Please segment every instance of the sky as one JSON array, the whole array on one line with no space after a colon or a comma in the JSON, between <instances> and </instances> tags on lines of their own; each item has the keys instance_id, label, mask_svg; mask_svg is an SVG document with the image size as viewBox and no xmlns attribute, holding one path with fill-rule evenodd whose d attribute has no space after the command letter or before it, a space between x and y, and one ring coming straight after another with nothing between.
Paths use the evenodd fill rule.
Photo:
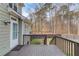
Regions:
<instances>
[{"instance_id":1,"label":"sky","mask_svg":"<svg viewBox=\"0 0 79 59\"><path fill-rule=\"evenodd\" d=\"M26 17L28 17L29 13L34 12L34 10L37 6L39 4L35 3L25 3L27 4L23 4L25 5L22 10L22 14Z\"/></svg>"},{"instance_id":2,"label":"sky","mask_svg":"<svg viewBox=\"0 0 79 59\"><path fill-rule=\"evenodd\" d=\"M25 5L22 10L22 15L26 17L27 17L30 15L28 14L34 12L34 9L38 6L39 8L38 3L26 3L23 5ZM79 4L74 5L76 6L72 5L70 8L71 11L77 9L78 11L79 7Z\"/></svg>"}]
</instances>

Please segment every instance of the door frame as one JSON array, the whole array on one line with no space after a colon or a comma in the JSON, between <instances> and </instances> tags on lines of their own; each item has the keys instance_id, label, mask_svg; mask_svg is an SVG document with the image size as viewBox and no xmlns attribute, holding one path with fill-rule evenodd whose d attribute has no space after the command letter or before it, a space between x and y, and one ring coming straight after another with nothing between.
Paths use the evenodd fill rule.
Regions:
<instances>
[{"instance_id":1,"label":"door frame","mask_svg":"<svg viewBox=\"0 0 79 59\"><path fill-rule=\"evenodd\" d=\"M13 44L12 39L13 41L13 32L12 34L13 30L12 32L13 27L13 23L16 23L17 25L17 42L16 47L19 43L18 40L19 40L18 37L18 18L11 16L10 17L10 23L11 21L10 26L10 49L13 49L15 46L11 45ZM16 19L16 21L14 20L12 20L12 18Z\"/></svg>"}]
</instances>

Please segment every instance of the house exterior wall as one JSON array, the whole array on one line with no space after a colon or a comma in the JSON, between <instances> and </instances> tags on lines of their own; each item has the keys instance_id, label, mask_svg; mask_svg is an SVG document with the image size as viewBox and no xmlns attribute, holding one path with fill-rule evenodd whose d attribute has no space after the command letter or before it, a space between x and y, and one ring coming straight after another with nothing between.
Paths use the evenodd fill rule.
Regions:
<instances>
[{"instance_id":1,"label":"house exterior wall","mask_svg":"<svg viewBox=\"0 0 79 59\"><path fill-rule=\"evenodd\" d=\"M26 22L22 22L22 28L23 26L22 30L23 28L23 34L30 34L31 30L31 28ZM31 37L28 36L24 37L24 44L27 44L27 42L30 42L30 38ZM22 41L21 40L21 42L22 42Z\"/></svg>"},{"instance_id":2,"label":"house exterior wall","mask_svg":"<svg viewBox=\"0 0 79 59\"><path fill-rule=\"evenodd\" d=\"M21 35L18 35L18 37L21 37L19 38L19 44L23 44L23 33L22 33L23 31L22 31L23 29L21 27L22 26L22 21L19 23L19 18L14 16L15 16L9 13L8 7L9 7L9 3L0 3L0 56L7 54L8 52L10 52L11 48L10 48L10 39L11 39L11 17L14 17L15 18L18 19L17 22L18 22L18 34L21 34ZM20 6L18 7L18 4L15 5L18 7L16 13L18 13L18 14L22 14L22 6ZM10 21L10 23L7 24L5 24L4 21ZM20 28L21 30L19 30ZM22 20L22 19L21 19Z\"/></svg>"},{"instance_id":3,"label":"house exterior wall","mask_svg":"<svg viewBox=\"0 0 79 59\"><path fill-rule=\"evenodd\" d=\"M8 11L7 6L7 4L0 4L0 55L4 55L10 51L10 24L6 24L8 25L4 24L4 21L6 21L10 20L10 17L7 11Z\"/></svg>"},{"instance_id":4,"label":"house exterior wall","mask_svg":"<svg viewBox=\"0 0 79 59\"><path fill-rule=\"evenodd\" d=\"M24 31L24 33L27 34L31 33L30 32L30 28L28 24L26 23L24 23L24 28L25 26Z\"/></svg>"}]
</instances>

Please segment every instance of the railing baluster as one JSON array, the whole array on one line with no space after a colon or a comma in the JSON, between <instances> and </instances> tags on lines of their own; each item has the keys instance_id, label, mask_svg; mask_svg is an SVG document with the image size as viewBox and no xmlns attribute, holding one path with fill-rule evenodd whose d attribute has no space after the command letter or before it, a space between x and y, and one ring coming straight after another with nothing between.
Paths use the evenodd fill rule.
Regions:
<instances>
[{"instance_id":1,"label":"railing baluster","mask_svg":"<svg viewBox=\"0 0 79 59\"><path fill-rule=\"evenodd\" d=\"M64 53L64 40L61 39L63 43L62 45L63 51Z\"/></svg>"},{"instance_id":2,"label":"railing baluster","mask_svg":"<svg viewBox=\"0 0 79 59\"><path fill-rule=\"evenodd\" d=\"M71 41L71 56L73 56L73 43Z\"/></svg>"},{"instance_id":3,"label":"railing baluster","mask_svg":"<svg viewBox=\"0 0 79 59\"><path fill-rule=\"evenodd\" d=\"M63 48L64 43L62 43L63 41L61 38L61 47L62 51L64 51Z\"/></svg>"},{"instance_id":4,"label":"railing baluster","mask_svg":"<svg viewBox=\"0 0 79 59\"><path fill-rule=\"evenodd\" d=\"M67 39L65 43L66 43L66 56L67 54Z\"/></svg>"},{"instance_id":5,"label":"railing baluster","mask_svg":"<svg viewBox=\"0 0 79 59\"><path fill-rule=\"evenodd\" d=\"M70 55L69 51L70 53L69 49L70 50L69 46L70 48L69 42L68 40L68 56Z\"/></svg>"},{"instance_id":6,"label":"railing baluster","mask_svg":"<svg viewBox=\"0 0 79 59\"><path fill-rule=\"evenodd\" d=\"M67 39L67 55L69 55L69 41Z\"/></svg>"},{"instance_id":7,"label":"railing baluster","mask_svg":"<svg viewBox=\"0 0 79 59\"><path fill-rule=\"evenodd\" d=\"M71 56L71 42L69 40L69 56Z\"/></svg>"},{"instance_id":8,"label":"railing baluster","mask_svg":"<svg viewBox=\"0 0 79 59\"><path fill-rule=\"evenodd\" d=\"M65 43L65 47L64 51L66 54L66 39L64 45Z\"/></svg>"},{"instance_id":9,"label":"railing baluster","mask_svg":"<svg viewBox=\"0 0 79 59\"><path fill-rule=\"evenodd\" d=\"M68 40L67 42L67 56L68 54Z\"/></svg>"},{"instance_id":10,"label":"railing baluster","mask_svg":"<svg viewBox=\"0 0 79 59\"><path fill-rule=\"evenodd\" d=\"M63 49L64 54L65 52L65 40L63 40L64 43L63 46L64 44Z\"/></svg>"},{"instance_id":11,"label":"railing baluster","mask_svg":"<svg viewBox=\"0 0 79 59\"><path fill-rule=\"evenodd\" d=\"M74 42L72 45L72 54L74 57Z\"/></svg>"},{"instance_id":12,"label":"railing baluster","mask_svg":"<svg viewBox=\"0 0 79 59\"><path fill-rule=\"evenodd\" d=\"M69 40L69 56L71 56L71 42Z\"/></svg>"},{"instance_id":13,"label":"railing baluster","mask_svg":"<svg viewBox=\"0 0 79 59\"><path fill-rule=\"evenodd\" d=\"M61 48L64 53L64 40L61 39Z\"/></svg>"},{"instance_id":14,"label":"railing baluster","mask_svg":"<svg viewBox=\"0 0 79 59\"><path fill-rule=\"evenodd\" d=\"M63 51L64 53L65 45L65 40L63 40Z\"/></svg>"}]
</instances>

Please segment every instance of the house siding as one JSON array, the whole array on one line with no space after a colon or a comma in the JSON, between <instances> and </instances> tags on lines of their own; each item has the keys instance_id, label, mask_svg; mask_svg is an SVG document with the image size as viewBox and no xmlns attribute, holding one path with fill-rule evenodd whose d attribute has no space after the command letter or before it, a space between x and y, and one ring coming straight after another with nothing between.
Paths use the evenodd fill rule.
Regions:
<instances>
[{"instance_id":1,"label":"house siding","mask_svg":"<svg viewBox=\"0 0 79 59\"><path fill-rule=\"evenodd\" d=\"M9 14L8 11L7 4L0 4L0 54L1 56L4 55L10 51L10 24L5 25L4 22L6 20L10 20Z\"/></svg>"},{"instance_id":2,"label":"house siding","mask_svg":"<svg viewBox=\"0 0 79 59\"><path fill-rule=\"evenodd\" d=\"M24 33L29 34L30 32L30 28L28 24L26 23L24 23L25 25Z\"/></svg>"},{"instance_id":3,"label":"house siding","mask_svg":"<svg viewBox=\"0 0 79 59\"><path fill-rule=\"evenodd\" d=\"M7 3L0 3L0 56L2 56L8 53L8 52L10 52L11 48L10 48L10 38L11 36L10 36L11 33L10 33L11 31L10 30L11 30L11 22L10 22L10 24L9 23L7 25L4 23L4 21L12 21L10 19L12 15L12 17L15 17L11 14L8 12L8 8L9 7ZM18 34L21 34L17 36L20 38L18 39L19 40L19 43L20 45L23 45L23 34L24 34L24 32L26 33L26 31L23 30L27 28L23 28L24 27L24 24L23 25L24 21L20 21L20 23L19 23L19 18L18 17L16 17L18 24L19 27L18 27L18 30L19 31ZM18 14L20 13L21 14L22 13L22 9L20 7L18 7L18 12L20 12ZM21 26L22 26L22 27ZM22 29L21 28L22 28Z\"/></svg>"},{"instance_id":4,"label":"house siding","mask_svg":"<svg viewBox=\"0 0 79 59\"><path fill-rule=\"evenodd\" d=\"M30 29L29 25L25 22L23 22L22 26L23 24L23 34L30 34ZM27 36L25 37L24 38L24 42L26 45L28 41L30 44L30 38L31 37Z\"/></svg>"}]
</instances>

